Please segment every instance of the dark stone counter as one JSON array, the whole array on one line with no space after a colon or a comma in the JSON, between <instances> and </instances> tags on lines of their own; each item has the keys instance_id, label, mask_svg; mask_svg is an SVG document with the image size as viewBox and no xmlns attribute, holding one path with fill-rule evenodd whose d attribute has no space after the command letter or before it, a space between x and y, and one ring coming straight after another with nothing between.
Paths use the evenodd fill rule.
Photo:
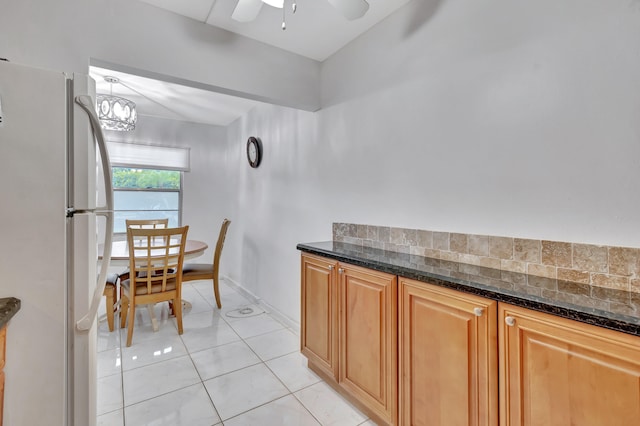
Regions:
<instances>
[{"instance_id":1,"label":"dark stone counter","mask_svg":"<svg viewBox=\"0 0 640 426\"><path fill-rule=\"evenodd\" d=\"M18 311L19 311L21 303L19 299L11 297L5 298L0 298L0 328L1 330Z\"/></svg>"},{"instance_id":2,"label":"dark stone counter","mask_svg":"<svg viewBox=\"0 0 640 426\"><path fill-rule=\"evenodd\" d=\"M597 287L586 284L565 281L506 271L414 255L394 252L338 242L323 242L298 244L296 249L355 265L360 266L489 298L495 300L618 331L640 336L640 293Z\"/></svg>"}]
</instances>

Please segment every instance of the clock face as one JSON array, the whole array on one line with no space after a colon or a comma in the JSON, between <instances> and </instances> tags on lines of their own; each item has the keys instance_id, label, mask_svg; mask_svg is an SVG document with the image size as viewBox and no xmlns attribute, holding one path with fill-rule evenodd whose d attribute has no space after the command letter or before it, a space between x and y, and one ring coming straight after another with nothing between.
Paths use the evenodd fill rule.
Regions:
<instances>
[{"instance_id":1,"label":"clock face","mask_svg":"<svg viewBox=\"0 0 640 426\"><path fill-rule=\"evenodd\" d=\"M249 137L247 144L247 158L249 163L251 167L256 168L259 166L261 160L262 152L262 145L260 139L255 137Z\"/></svg>"}]
</instances>

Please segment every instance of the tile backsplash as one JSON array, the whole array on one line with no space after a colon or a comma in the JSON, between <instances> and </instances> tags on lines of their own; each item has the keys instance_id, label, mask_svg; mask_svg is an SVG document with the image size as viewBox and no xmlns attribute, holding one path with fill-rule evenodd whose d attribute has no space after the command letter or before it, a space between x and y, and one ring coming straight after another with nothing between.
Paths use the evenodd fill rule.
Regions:
<instances>
[{"instance_id":1,"label":"tile backsplash","mask_svg":"<svg viewBox=\"0 0 640 426\"><path fill-rule=\"evenodd\" d=\"M508 271L592 285L598 287L624 290L640 293L640 248L604 246L576 243L445 232L345 223L333 223L333 240L391 251L418 255Z\"/></svg>"}]
</instances>

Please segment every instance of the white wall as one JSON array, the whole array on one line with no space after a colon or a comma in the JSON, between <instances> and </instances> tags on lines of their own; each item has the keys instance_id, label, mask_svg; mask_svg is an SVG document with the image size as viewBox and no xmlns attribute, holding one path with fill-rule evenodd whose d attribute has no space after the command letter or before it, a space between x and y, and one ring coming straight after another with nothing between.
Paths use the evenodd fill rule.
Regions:
<instances>
[{"instance_id":1,"label":"white wall","mask_svg":"<svg viewBox=\"0 0 640 426\"><path fill-rule=\"evenodd\" d=\"M232 172L234 188L225 199L235 206L225 248L227 256L221 264L227 276L276 309L294 322L299 322L299 255L295 248L297 242L329 239L331 226L327 216L327 208L331 208L327 192L328 186L317 180L326 177L326 170L321 169L315 159L324 156L318 152L324 149L318 142L317 114L282 107L268 106L256 108L245 117L230 126L224 168ZM251 135L261 137L264 153L261 165L256 170L249 166L246 155L246 140ZM319 184L322 189L316 192Z\"/></svg>"},{"instance_id":2,"label":"white wall","mask_svg":"<svg viewBox=\"0 0 640 426\"><path fill-rule=\"evenodd\" d=\"M625 0L543 0L535 2L449 0L437 1L416 0L322 64L322 97L325 108L314 114L276 107L258 108L230 128L224 168L236 178L237 191L228 201L238 204L227 245L233 254L229 260L230 276L294 320L299 321L299 254L295 249L296 243L331 239L331 222L338 221L481 234L640 247L640 115L640 2ZM249 169L245 154L245 140L251 135L262 137L266 157L258 170Z\"/></svg>"},{"instance_id":3,"label":"white wall","mask_svg":"<svg viewBox=\"0 0 640 426\"><path fill-rule=\"evenodd\" d=\"M140 70L198 83L198 87L221 87L225 92L238 93L254 99L316 111L319 106L319 63L264 44L137 1L117 0L0 0L0 57L7 58L16 63L71 72L88 73L90 59L101 61L100 65L113 64L125 71ZM273 31L282 31L276 25Z\"/></svg>"},{"instance_id":4,"label":"white wall","mask_svg":"<svg viewBox=\"0 0 640 426\"><path fill-rule=\"evenodd\" d=\"M220 147L224 147L227 139L227 129L223 127L143 116L140 116L135 130L130 132L105 131L107 140L125 142L190 148L190 160L191 170L183 174L182 224L189 225L189 238L207 242L209 249L196 261L211 262L221 222L229 214L226 202L222 202L220 197L214 196L216 192L229 187L227 181L230 177L221 175L219 165L225 158L220 155ZM225 200L233 196L229 193L224 193Z\"/></svg>"},{"instance_id":5,"label":"white wall","mask_svg":"<svg viewBox=\"0 0 640 426\"><path fill-rule=\"evenodd\" d=\"M327 61L323 68L323 103L334 106L323 110L328 138L341 147L340 159L364 154L367 161L355 172L370 182L383 167L392 170L363 208L347 209L336 219L481 234L519 236L616 245L640 245L639 198L635 190L640 173L640 2L581 0L519 2L495 0L479 2L442 0L436 8L432 2L417 2ZM384 200L400 208L376 210L372 207ZM357 184L345 189L356 193ZM336 132L343 122L346 132Z\"/></svg>"}]
</instances>

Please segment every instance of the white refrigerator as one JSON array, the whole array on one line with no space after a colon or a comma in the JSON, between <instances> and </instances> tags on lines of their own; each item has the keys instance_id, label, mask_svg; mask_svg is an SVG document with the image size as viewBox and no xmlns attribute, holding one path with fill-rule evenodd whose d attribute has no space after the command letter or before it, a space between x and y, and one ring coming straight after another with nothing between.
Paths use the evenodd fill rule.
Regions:
<instances>
[{"instance_id":1,"label":"white refrigerator","mask_svg":"<svg viewBox=\"0 0 640 426\"><path fill-rule=\"evenodd\" d=\"M95 83L89 76L39 69L0 60L0 297L15 297L21 300L21 309L8 324L5 367L4 426L60 425L91 426L96 423L96 318L109 262L97 263L98 234L103 236L106 249L105 258L109 258L113 223L112 210L111 171L102 133L95 111Z\"/></svg>"}]
</instances>

